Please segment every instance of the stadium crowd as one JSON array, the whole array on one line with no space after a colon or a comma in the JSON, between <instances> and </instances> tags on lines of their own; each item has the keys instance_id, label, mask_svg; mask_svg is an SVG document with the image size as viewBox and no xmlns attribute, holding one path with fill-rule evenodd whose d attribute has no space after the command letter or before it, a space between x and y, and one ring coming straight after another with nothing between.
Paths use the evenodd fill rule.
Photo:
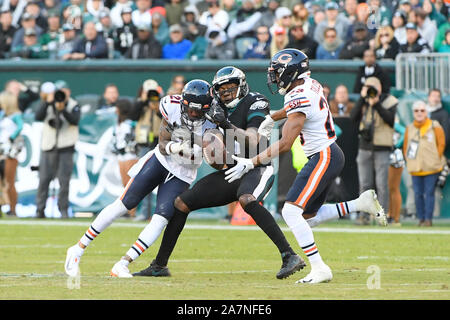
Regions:
<instances>
[{"instance_id":1,"label":"stadium crowd","mask_svg":"<svg viewBox=\"0 0 450 320\"><path fill-rule=\"evenodd\" d=\"M268 59L275 51L288 47L303 50L312 59L362 59L364 50L370 48L375 51L377 59L394 59L400 52L450 52L449 2L444 0L397 0L392 1L374 0L307 1L297 0L123 0L112 1L90 0L51 0L39 1L17 0L2 0L0 4L0 57L6 59L48 59L69 60L92 59L191 59Z\"/></svg>"},{"instance_id":2,"label":"stadium crowd","mask_svg":"<svg viewBox=\"0 0 450 320\"><path fill-rule=\"evenodd\" d=\"M442 106L440 90L429 91L427 103L414 105L414 122L406 128L401 126L395 116L397 101L390 93L390 78L376 62L381 59L394 59L400 52L450 52L450 37L449 2L441 0L359 1L242 0L172 1L156 0L119 1L76 0L66 1L48 0L42 1L0 0L0 56L4 59L53 59L57 60L108 59L268 59L276 52L286 47L302 50L312 59L360 59L365 62L357 74L354 89L338 85L333 93L324 83L333 117L349 117L359 127L360 137L357 163L361 191L375 185L382 204L388 212L393 224L400 225L401 194L400 184L403 168L412 175L411 190L415 207L409 210L417 215L421 225L431 225L434 203L435 185L440 182L444 165L439 162L450 136L450 122L448 113ZM39 173L40 179L37 200L37 216L43 218L50 180L56 175L65 182L60 192L58 207L63 217L67 217L69 178L63 172L51 172L56 166L52 155L55 151L71 159L78 134L76 129L82 112L65 81L42 84L39 93L35 93L18 81L12 80L6 84L0 99L2 110L0 133L1 142L10 145L3 178L10 205L9 215L14 215L17 196L13 183L17 166L17 150L21 149L20 132L23 124L19 115L27 109L33 101L41 100L39 108L35 110L37 120L48 124L43 133L53 137L55 130L66 137L63 142L46 140L43 146ZM117 155L123 184L128 183L126 172L139 158L157 145L161 118L157 104L164 94L180 94L186 81L182 75L177 75L165 91L153 78L145 81L133 101L121 98L117 84L107 84L96 109L100 112L108 110L118 113L118 122L114 129L113 149ZM419 164L408 161L405 157L410 151L411 125L425 133L434 129L435 145L439 151L434 166L423 171ZM150 218L151 196L145 200L142 218ZM361 96L358 101L349 101L349 90ZM367 99L369 87L376 89L376 94ZM427 150L416 150L414 156L423 157ZM427 111L427 118L416 118L423 110ZM55 117L55 113L61 115L56 123L47 122ZM361 215L360 222L366 224L368 216ZM72 162L63 160L64 167L72 166ZM64 98L57 97L57 92L64 92ZM135 216L136 212L130 211L129 216ZM379 174L374 178L373 169Z\"/></svg>"}]
</instances>

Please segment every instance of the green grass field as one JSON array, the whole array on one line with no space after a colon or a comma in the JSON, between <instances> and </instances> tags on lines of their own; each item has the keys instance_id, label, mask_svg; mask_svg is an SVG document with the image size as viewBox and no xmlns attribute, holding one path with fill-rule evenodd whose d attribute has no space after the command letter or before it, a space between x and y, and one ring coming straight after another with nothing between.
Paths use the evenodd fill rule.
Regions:
<instances>
[{"instance_id":1,"label":"green grass field","mask_svg":"<svg viewBox=\"0 0 450 320\"><path fill-rule=\"evenodd\" d=\"M313 229L320 253L328 265L332 268L334 277L332 282L314 285L299 285L294 282L309 272L309 266L285 280L276 280L275 275L282 264L277 249L257 227L233 227L219 221L190 220L182 234L169 263L172 278L144 278L120 279L110 277L109 272L114 263L127 251L145 225L141 223L118 220L92 243L82 258L79 283L65 276L63 265L67 248L77 242L90 223L90 219L76 219L68 221L2 218L0 224L0 299L98 299L207 300L212 299L231 300L332 299L343 300L356 299L450 299L450 228L448 224L425 229L410 225L399 228L371 226L358 228L347 221L331 223ZM132 272L145 268L155 256L160 243L160 239L129 267ZM280 222L284 232L295 250L301 252L291 232ZM375 274L367 272L374 268L379 270L379 288L369 288Z\"/></svg>"}]
</instances>

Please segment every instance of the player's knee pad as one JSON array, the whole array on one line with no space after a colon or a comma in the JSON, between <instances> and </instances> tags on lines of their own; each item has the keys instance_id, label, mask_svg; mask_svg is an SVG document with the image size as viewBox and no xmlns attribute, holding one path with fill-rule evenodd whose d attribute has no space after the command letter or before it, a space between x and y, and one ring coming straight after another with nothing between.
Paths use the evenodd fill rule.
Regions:
<instances>
[{"instance_id":1,"label":"player's knee pad","mask_svg":"<svg viewBox=\"0 0 450 320\"><path fill-rule=\"evenodd\" d=\"M289 227L291 229L295 228L300 225L307 224L306 220L305 220L302 215L303 211L304 210L299 207L289 203L285 203L282 210L282 216L286 223Z\"/></svg>"}]
</instances>

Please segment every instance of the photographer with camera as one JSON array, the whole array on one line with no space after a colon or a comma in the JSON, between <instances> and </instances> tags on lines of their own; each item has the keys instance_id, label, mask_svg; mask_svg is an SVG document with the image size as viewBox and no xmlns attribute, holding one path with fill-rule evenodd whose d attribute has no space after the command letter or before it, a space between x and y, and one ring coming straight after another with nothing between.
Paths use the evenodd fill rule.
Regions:
<instances>
[{"instance_id":1,"label":"photographer with camera","mask_svg":"<svg viewBox=\"0 0 450 320\"><path fill-rule=\"evenodd\" d=\"M55 83L55 92L44 93L44 100L35 115L35 120L43 122L41 145L41 155L39 165L39 182L36 199L37 212L36 215L40 218L45 218L44 212L48 195L49 184L53 178L57 177L59 182L60 187L58 197L58 207L63 218L68 218L69 196L69 183L73 168L73 156L75 149L75 144L78 140L79 130L78 125L80 117L80 108L77 102L71 96L71 91L65 81L60 80Z\"/></svg>"},{"instance_id":2,"label":"photographer with camera","mask_svg":"<svg viewBox=\"0 0 450 320\"><path fill-rule=\"evenodd\" d=\"M138 97L134 103L133 110L129 117L132 120L136 121L135 134L135 138L137 145L138 159L157 146L159 139L159 132L162 116L159 110L159 103L164 94L161 86L154 79L147 79L142 85L138 93ZM135 218L139 220L148 220L151 215L151 192L141 203L139 210L140 216Z\"/></svg>"},{"instance_id":3,"label":"photographer with camera","mask_svg":"<svg viewBox=\"0 0 450 320\"><path fill-rule=\"evenodd\" d=\"M357 159L359 182L359 188L361 193L367 190L375 187L379 198L379 201L383 208L389 208L388 179L388 171L390 160L390 155L393 145L394 126L397 103L397 99L393 96L389 94L382 93L382 86L380 80L375 77L368 77L361 90L361 96L355 106L350 113L350 117L359 127L359 143ZM367 224L368 217L364 216L360 216L361 224Z\"/></svg>"}]
</instances>

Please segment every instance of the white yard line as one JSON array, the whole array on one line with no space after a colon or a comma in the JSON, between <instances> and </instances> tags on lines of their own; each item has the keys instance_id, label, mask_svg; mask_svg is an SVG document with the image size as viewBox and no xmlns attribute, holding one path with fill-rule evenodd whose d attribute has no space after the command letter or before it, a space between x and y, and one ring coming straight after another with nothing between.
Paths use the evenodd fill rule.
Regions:
<instances>
[{"instance_id":1,"label":"white yard line","mask_svg":"<svg viewBox=\"0 0 450 320\"><path fill-rule=\"evenodd\" d=\"M379 227L375 228L365 227L358 227L336 227L321 227L313 228L314 233L320 232L339 233L355 233L388 234L418 234L441 235L450 235L450 230L445 230L401 229L395 228L395 229ZM67 227L71 226L80 227L88 227L92 221L88 221L84 222L80 221L67 221L49 220L45 221L35 220L6 220L0 220L0 225L17 225L40 226L62 226ZM221 225L193 224L188 224L184 227L187 229L193 229L200 230L204 229L209 230L250 230L248 231L261 230L256 226L243 226ZM110 227L129 227L142 229L147 224L143 223L118 221L113 223ZM290 231L288 227L282 227L282 231Z\"/></svg>"}]
</instances>

